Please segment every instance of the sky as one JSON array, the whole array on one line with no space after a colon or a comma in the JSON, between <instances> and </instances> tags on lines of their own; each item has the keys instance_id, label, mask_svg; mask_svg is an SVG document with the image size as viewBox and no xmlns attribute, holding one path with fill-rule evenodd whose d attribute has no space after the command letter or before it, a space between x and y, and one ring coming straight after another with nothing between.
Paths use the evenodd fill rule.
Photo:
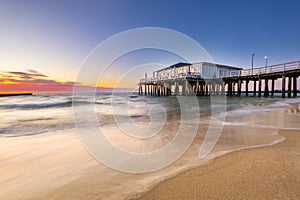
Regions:
<instances>
[{"instance_id":1,"label":"sky","mask_svg":"<svg viewBox=\"0 0 300 200\"><path fill-rule=\"evenodd\" d=\"M35 91L61 90L68 89L76 79L82 65L89 54L97 45L113 35L133 28L150 27L159 27L171 29L185 34L201 44L216 63L226 64L246 68L251 67L251 54L255 52L254 67L264 66L264 56L268 56L268 65L300 60L300 28L299 24L300 18L300 1L296 0L200 0L190 1L162 0L76 0L0 0L0 90L21 90L28 87ZM141 59L148 62L157 62L169 65L181 60L177 57L169 54L164 57L156 52L145 51L139 58L139 62L134 61L128 62L118 62L113 67L115 72L122 68L123 73L130 70L130 63L142 63ZM100 86L111 87L116 83L110 83L119 78L109 74L102 82ZM123 87L133 87L136 80L133 79ZM88 86L88 82L82 84ZM47 89L50 85L53 89ZM149 59L150 54L153 58Z\"/></svg>"}]
</instances>

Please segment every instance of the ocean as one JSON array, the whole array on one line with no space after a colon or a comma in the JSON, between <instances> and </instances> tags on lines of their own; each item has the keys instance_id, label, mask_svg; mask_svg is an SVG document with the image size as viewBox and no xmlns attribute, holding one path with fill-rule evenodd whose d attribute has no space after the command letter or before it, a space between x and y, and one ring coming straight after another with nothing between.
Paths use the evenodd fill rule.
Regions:
<instances>
[{"instance_id":1,"label":"ocean","mask_svg":"<svg viewBox=\"0 0 300 200\"><path fill-rule=\"evenodd\" d=\"M214 158L236 150L271 145L283 141L284 137L278 134L278 130L283 129L300 130L300 98L291 98L223 97L187 97L182 101L174 96L163 97L140 96L124 93L97 93L93 99L90 95L82 94L73 98L72 94L37 94L29 96L2 97L0 103L0 141L2 145L2 166L5 173L0 185L6 186L2 197L7 197L15 194L16 198L29 198L37 195L39 191L48 191L50 196L54 191L58 195L64 188L82 180L83 176L89 176L90 183L86 183L85 187L97 187L97 194L103 199L125 199L136 197L156 184L183 171L209 162ZM95 129L89 122L90 116L84 114L89 111L89 105L92 105L94 115L97 122L97 128L101 130L105 137L114 146L100 149L99 156L85 143L84 138L94 134ZM156 165L155 159L136 161L135 156L159 151L169 144L174 145L172 151L167 152L159 161L167 161L162 165ZM216 143L203 158L199 158L199 150L203 148L208 131L214 121L222 125L218 130L212 126L210 136L217 138ZM113 147L125 152L128 157L121 158L114 154ZM75 190L69 198L84 195L84 191ZM173 152L179 149L182 151L172 160ZM184 130L182 140L177 140L180 130ZM83 146L89 153L89 157L82 153ZM11 171L15 166L20 168L19 172ZM113 165L106 160L107 156L112 159ZM76 128L83 128L84 133L80 133ZM188 98L197 99L192 104ZM221 133L215 135L214 130ZM94 179L99 175L102 179Z\"/></svg>"},{"instance_id":2,"label":"ocean","mask_svg":"<svg viewBox=\"0 0 300 200\"><path fill-rule=\"evenodd\" d=\"M0 103L0 136L5 137L39 134L61 130L74 128L74 123L72 109L72 94L36 94L31 96L2 97ZM180 105L175 97L162 97L136 96L129 93L98 93L95 98L95 111L97 115L100 126L108 126L114 124L114 118L119 117L130 118L137 122L142 122L146 123L150 121L148 109L151 106L153 113L153 108L164 108L167 114L169 120L180 117ZM226 117L232 121L238 123L240 122L240 117L244 117L257 113L264 114L280 108L288 108L295 104L300 102L299 98L283 99L278 97L274 98L261 98L245 97L241 98L235 97L228 97L226 98L220 98L226 107ZM209 119L211 112L211 101L210 97L198 97L201 118L201 122ZM85 97L83 93L80 99L74 100L77 106L84 106L91 103L89 95ZM263 126L260 122L246 122L254 126ZM284 126L276 128L290 128ZM278 126L274 124L274 127Z\"/></svg>"}]
</instances>

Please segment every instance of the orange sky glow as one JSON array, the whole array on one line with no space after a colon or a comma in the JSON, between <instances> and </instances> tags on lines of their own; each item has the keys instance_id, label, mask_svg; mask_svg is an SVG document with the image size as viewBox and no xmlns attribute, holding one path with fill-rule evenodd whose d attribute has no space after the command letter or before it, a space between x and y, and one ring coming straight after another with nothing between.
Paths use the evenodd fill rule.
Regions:
<instances>
[{"instance_id":1,"label":"orange sky glow","mask_svg":"<svg viewBox=\"0 0 300 200\"><path fill-rule=\"evenodd\" d=\"M37 71L32 69L29 69L23 72L15 71L8 71L0 72L0 94L7 93L22 93L26 92L31 93L72 93L73 89L74 82L70 81L61 81L55 80L48 76ZM112 91L115 85L114 81L102 81L98 84L97 89L99 91ZM85 85L80 86L83 91L91 89L92 87ZM127 88L119 88L121 91Z\"/></svg>"},{"instance_id":2,"label":"orange sky glow","mask_svg":"<svg viewBox=\"0 0 300 200\"><path fill-rule=\"evenodd\" d=\"M71 82L58 82L60 81L53 80L46 75L34 70L30 69L24 72L12 71L7 71L0 73L0 93L11 93L24 92L43 93L48 92L46 93L59 92L71 92L73 88L73 83Z\"/></svg>"}]
</instances>

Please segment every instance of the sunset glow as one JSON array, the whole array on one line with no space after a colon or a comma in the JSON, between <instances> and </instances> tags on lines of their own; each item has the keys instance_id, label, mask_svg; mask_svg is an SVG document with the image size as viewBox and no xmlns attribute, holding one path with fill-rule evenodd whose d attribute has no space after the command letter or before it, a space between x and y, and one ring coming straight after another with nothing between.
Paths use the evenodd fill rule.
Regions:
<instances>
[{"instance_id":1,"label":"sunset glow","mask_svg":"<svg viewBox=\"0 0 300 200\"><path fill-rule=\"evenodd\" d=\"M30 69L28 71L22 72L10 71L2 72L0 75L0 93L8 93L23 92L40 93L51 92L49 93L56 92L71 92L73 88L73 83L71 82L63 82L57 81L52 79L46 75L34 70Z\"/></svg>"}]
</instances>

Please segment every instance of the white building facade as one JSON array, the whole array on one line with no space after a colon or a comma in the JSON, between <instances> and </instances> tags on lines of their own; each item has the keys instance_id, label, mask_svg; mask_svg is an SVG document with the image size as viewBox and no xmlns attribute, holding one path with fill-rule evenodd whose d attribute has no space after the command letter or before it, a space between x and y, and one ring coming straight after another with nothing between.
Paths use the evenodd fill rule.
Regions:
<instances>
[{"instance_id":1,"label":"white building facade","mask_svg":"<svg viewBox=\"0 0 300 200\"><path fill-rule=\"evenodd\" d=\"M205 62L200 62L198 63L192 63L194 64L186 63L178 63L174 65L165 68L157 71L153 73L154 77L158 79L170 79L184 77L190 77L207 79L212 78L221 78L231 76L237 76L239 75L242 68L235 67L226 65L217 64Z\"/></svg>"}]
</instances>

